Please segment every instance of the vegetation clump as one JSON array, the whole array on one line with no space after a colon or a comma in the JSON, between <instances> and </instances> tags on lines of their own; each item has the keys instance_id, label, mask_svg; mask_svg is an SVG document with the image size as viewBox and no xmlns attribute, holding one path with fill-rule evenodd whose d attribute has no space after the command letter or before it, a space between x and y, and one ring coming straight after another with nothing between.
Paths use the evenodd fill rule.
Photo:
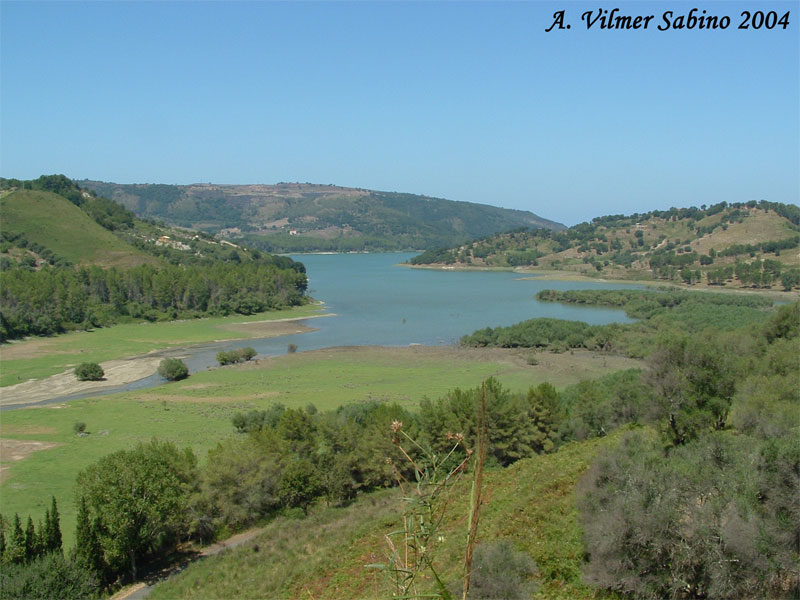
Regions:
<instances>
[{"instance_id":1,"label":"vegetation clump","mask_svg":"<svg viewBox=\"0 0 800 600\"><path fill-rule=\"evenodd\" d=\"M166 358L161 361L158 368L158 374L169 381L177 381L187 378L189 374L187 366L182 360L173 358Z\"/></svg>"},{"instance_id":2,"label":"vegetation clump","mask_svg":"<svg viewBox=\"0 0 800 600\"><path fill-rule=\"evenodd\" d=\"M101 366L97 363L83 363L74 369L74 374L79 381L99 381L103 379L105 374Z\"/></svg>"},{"instance_id":3,"label":"vegetation clump","mask_svg":"<svg viewBox=\"0 0 800 600\"><path fill-rule=\"evenodd\" d=\"M216 359L220 366L235 364L243 362L247 362L253 359L257 355L257 351L251 347L247 347L228 351L221 351L216 355Z\"/></svg>"}]
</instances>

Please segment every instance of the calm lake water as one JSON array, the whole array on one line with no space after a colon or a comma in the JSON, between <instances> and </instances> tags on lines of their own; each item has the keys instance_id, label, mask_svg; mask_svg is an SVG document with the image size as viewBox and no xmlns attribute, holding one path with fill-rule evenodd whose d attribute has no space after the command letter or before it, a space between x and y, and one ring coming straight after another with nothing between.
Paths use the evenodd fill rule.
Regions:
<instances>
[{"instance_id":1,"label":"calm lake water","mask_svg":"<svg viewBox=\"0 0 800 600\"><path fill-rule=\"evenodd\" d=\"M217 366L215 356L220 350L252 346L262 355L285 354L289 343L296 344L300 351L336 346L367 345L404 346L412 344L437 345L457 343L460 337L481 328L509 325L534 317L549 317L583 321L593 324L631 321L623 311L538 302L534 297L541 289L608 289L631 288L626 284L589 283L522 280L520 274L508 272L470 271L447 271L410 268L400 265L414 253L293 255L293 259L303 262L306 266L309 279L308 295L324 303L325 310L338 316L303 320L303 324L318 329L312 332L276 338L254 339L192 347L185 358L191 372ZM162 380L155 376L139 383L152 386Z\"/></svg>"},{"instance_id":2,"label":"calm lake water","mask_svg":"<svg viewBox=\"0 0 800 600\"><path fill-rule=\"evenodd\" d=\"M216 353L222 350L251 346L262 356L285 354L289 343L296 344L299 351L349 345L373 345L406 346L410 344L437 345L457 343L460 337L481 328L508 325L536 317L549 317L583 321L593 324L631 321L622 311L537 302L535 294L544 289L616 289L642 286L596 282L567 282L522 280L520 274L509 272L426 270L400 266L414 253L388 253L381 254L292 255L306 265L309 281L309 295L324 303L326 311L338 316L303 320L302 324L319 329L312 332L283 337L201 345L172 351L167 354L183 358L192 372L217 366ZM140 389L160 384L164 380L155 375L112 391Z\"/></svg>"}]
</instances>

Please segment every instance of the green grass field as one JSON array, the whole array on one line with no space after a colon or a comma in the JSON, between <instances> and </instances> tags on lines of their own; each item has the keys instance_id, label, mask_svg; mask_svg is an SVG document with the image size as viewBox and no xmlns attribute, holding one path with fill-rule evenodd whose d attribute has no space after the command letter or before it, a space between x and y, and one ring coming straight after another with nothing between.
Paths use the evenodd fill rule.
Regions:
<instances>
[{"instance_id":1,"label":"green grass field","mask_svg":"<svg viewBox=\"0 0 800 600\"><path fill-rule=\"evenodd\" d=\"M300 353L194 374L189 379L144 390L41 407L3 412L0 433L6 440L30 440L60 444L52 448L35 452L20 461L9 460L4 447L4 479L0 489L3 514L31 514L35 521L41 518L52 494L59 502L66 545L73 543L75 513L73 499L76 474L102 456L155 437L193 448L202 462L208 449L235 432L230 419L236 412L266 408L276 401L291 407L304 407L310 403L325 411L346 403L373 400L393 401L414 409L422 397L436 398L457 387L466 388L476 386L486 377L495 376L506 386L519 391L547 380L559 387L614 370L639 366L637 361L615 357L602 357L589 353L539 354L539 365L529 367L524 356L507 350L414 347L410 348L346 348ZM75 422L86 422L89 437L77 437L72 429Z\"/></svg>"},{"instance_id":2,"label":"green grass field","mask_svg":"<svg viewBox=\"0 0 800 600\"><path fill-rule=\"evenodd\" d=\"M74 332L48 338L34 338L0 346L0 357L2 364L0 375L0 387L16 384L32 379L39 379L62 372L82 362L98 362L143 354L150 351L220 340L260 337L265 335L256 330L233 330L226 327L237 323L306 317L320 314L320 308L314 304L291 309L251 315L152 323L123 324L86 332Z\"/></svg>"},{"instance_id":3,"label":"green grass field","mask_svg":"<svg viewBox=\"0 0 800 600\"><path fill-rule=\"evenodd\" d=\"M102 266L132 267L144 263L159 263L157 259L126 243L102 227L79 208L65 198L49 192L26 190L19 190L2 196L0 203L0 217L3 223L3 229L8 232L23 232L29 242L35 242L49 249L56 254L78 264L96 264Z\"/></svg>"},{"instance_id":4,"label":"green grass field","mask_svg":"<svg viewBox=\"0 0 800 600\"><path fill-rule=\"evenodd\" d=\"M347 508L325 508L319 504L306 519L279 517L269 523L262 534L232 551L193 564L171 580L158 585L151 594L151 599L294 598L378 599L391 597L392 591L381 572L365 568L367 564L386 561L388 547L384 535L402 527L400 518L404 504L396 490L369 493ZM577 600L606 597L580 582L583 550L575 503L575 485L598 452L617 443L623 432L618 431L605 438L567 445L557 453L524 459L506 468L487 471L484 480L484 504L480 515L479 544L503 537L535 559L539 568L537 598ZM468 510L469 480L458 483L440 530L444 539L432 550L435 554L434 563L446 584L458 580L463 556L464 524ZM428 580L429 591L433 591L432 581Z\"/></svg>"}]
</instances>

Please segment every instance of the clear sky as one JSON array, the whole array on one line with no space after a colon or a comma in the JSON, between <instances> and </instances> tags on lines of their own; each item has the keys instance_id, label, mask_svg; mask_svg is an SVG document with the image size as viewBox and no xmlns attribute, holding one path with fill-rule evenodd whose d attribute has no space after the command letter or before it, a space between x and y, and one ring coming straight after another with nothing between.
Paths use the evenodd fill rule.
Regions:
<instances>
[{"instance_id":1,"label":"clear sky","mask_svg":"<svg viewBox=\"0 0 800 600\"><path fill-rule=\"evenodd\" d=\"M800 192L800 2L537 2L0 2L0 175L28 179L47 173L123 183L267 183L298 181L408 192L523 209L570 225L602 215L751 199L797 203ZM656 15L645 30L586 29L581 13L618 7L624 15ZM673 10L673 19L694 7L732 22L726 30L658 30L664 11ZM742 11L789 12L788 27L739 30ZM571 28L544 32L560 9Z\"/></svg>"}]
</instances>

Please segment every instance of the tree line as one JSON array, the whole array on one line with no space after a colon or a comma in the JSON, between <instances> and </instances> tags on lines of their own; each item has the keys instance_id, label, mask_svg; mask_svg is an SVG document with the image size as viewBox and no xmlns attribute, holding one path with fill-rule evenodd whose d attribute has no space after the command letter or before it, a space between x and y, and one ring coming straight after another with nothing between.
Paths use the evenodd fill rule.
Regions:
<instances>
[{"instance_id":1,"label":"tree line","mask_svg":"<svg viewBox=\"0 0 800 600\"><path fill-rule=\"evenodd\" d=\"M126 270L96 267L64 268L44 268L38 271L13 269L0 273L0 341L29 335L48 335L74 329L110 325L126 318L156 320L232 314L249 314L302 304L307 283L306 275L293 269L280 269L269 264L245 263L237 265L219 264L211 266L156 266L144 265Z\"/></svg>"}]
</instances>

